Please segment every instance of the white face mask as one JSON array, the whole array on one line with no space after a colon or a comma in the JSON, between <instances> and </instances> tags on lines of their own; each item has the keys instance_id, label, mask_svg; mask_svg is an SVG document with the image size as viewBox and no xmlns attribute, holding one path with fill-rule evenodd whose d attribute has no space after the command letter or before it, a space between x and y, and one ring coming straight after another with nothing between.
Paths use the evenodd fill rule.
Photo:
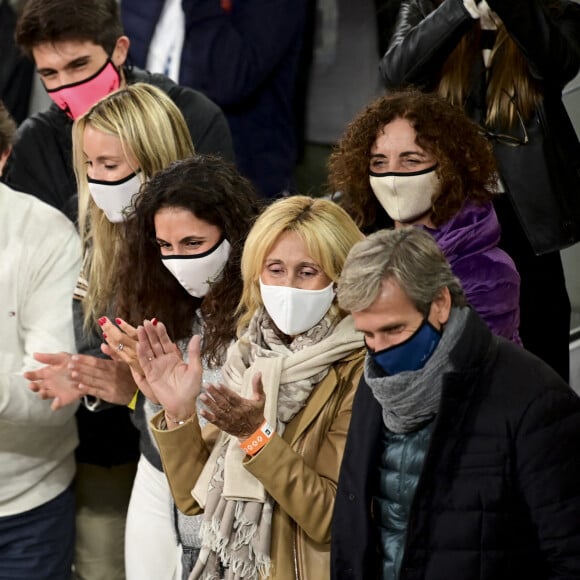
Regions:
<instances>
[{"instance_id":1,"label":"white face mask","mask_svg":"<svg viewBox=\"0 0 580 580\"><path fill-rule=\"evenodd\" d=\"M429 212L434 198L440 192L440 182L436 172L436 165L430 168L421 171L409 173L392 172L381 174L371 173L369 178L371 187L377 199L388 215L397 222L412 222Z\"/></svg>"},{"instance_id":2,"label":"white face mask","mask_svg":"<svg viewBox=\"0 0 580 580\"><path fill-rule=\"evenodd\" d=\"M289 336L295 336L308 330L318 323L328 311L334 299L335 294L333 282L325 288L320 290L307 290L284 286L265 285L260 278L260 286L261 296L265 307L270 317L280 331Z\"/></svg>"},{"instance_id":3,"label":"white face mask","mask_svg":"<svg viewBox=\"0 0 580 580\"><path fill-rule=\"evenodd\" d=\"M140 175L134 173L118 181L110 182L88 179L88 184L90 193L95 203L105 214L108 220L113 223L119 223L126 219L124 210L130 207L132 198L139 190L142 183Z\"/></svg>"},{"instance_id":4,"label":"white face mask","mask_svg":"<svg viewBox=\"0 0 580 580\"><path fill-rule=\"evenodd\" d=\"M195 255L182 255L162 256L162 262L189 294L195 297L201 298L205 296L209 290L211 284L218 280L225 265L230 255L231 247L228 240L224 239L207 251L203 253Z\"/></svg>"}]
</instances>

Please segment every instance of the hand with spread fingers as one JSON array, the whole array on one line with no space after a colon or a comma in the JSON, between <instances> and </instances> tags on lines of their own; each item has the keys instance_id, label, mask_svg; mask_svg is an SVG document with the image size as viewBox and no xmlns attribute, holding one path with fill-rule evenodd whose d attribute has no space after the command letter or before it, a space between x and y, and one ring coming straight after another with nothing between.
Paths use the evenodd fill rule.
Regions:
<instances>
[{"instance_id":1,"label":"hand with spread fingers","mask_svg":"<svg viewBox=\"0 0 580 580\"><path fill-rule=\"evenodd\" d=\"M114 325L106 316L99 318L98 322L103 333L103 339L107 342L101 346L102 352L115 360L123 361L139 374L143 376L143 372L139 364L136 352L137 338L137 329L121 319L116 317Z\"/></svg>"},{"instance_id":2,"label":"hand with spread fingers","mask_svg":"<svg viewBox=\"0 0 580 580\"><path fill-rule=\"evenodd\" d=\"M207 408L200 411L202 416L222 430L233 436L243 439L250 437L264 422L264 416L265 396L261 379L261 373L257 373L252 379L253 395L251 399L244 398L222 384L218 385L208 385L207 391L199 397Z\"/></svg>"},{"instance_id":3,"label":"hand with spread fingers","mask_svg":"<svg viewBox=\"0 0 580 580\"><path fill-rule=\"evenodd\" d=\"M72 379L78 384L78 389L82 395L89 395L103 400L113 404L126 405L131 401L137 389L136 383L129 365L122 361L103 359L86 355L72 355L69 365Z\"/></svg>"},{"instance_id":4,"label":"hand with spread fingers","mask_svg":"<svg viewBox=\"0 0 580 580\"><path fill-rule=\"evenodd\" d=\"M200 336L194 336L188 346L189 363L185 363L182 358L177 347L168 336L165 326L160 322L146 320L137 330L138 340L137 351L138 359L146 380L160 404L164 407L167 417L172 419L168 424L169 428L187 419L196 413L196 401L201 391L202 373L202 366L200 356Z\"/></svg>"},{"instance_id":5,"label":"hand with spread fingers","mask_svg":"<svg viewBox=\"0 0 580 580\"><path fill-rule=\"evenodd\" d=\"M76 402L84 395L78 388L78 382L72 378L69 366L72 354L61 352L52 354L48 353L34 353L34 359L46 365L41 368L25 372L24 377L30 382L28 386L32 391L37 393L41 399L53 399L51 409L56 411L61 408Z\"/></svg>"}]
</instances>

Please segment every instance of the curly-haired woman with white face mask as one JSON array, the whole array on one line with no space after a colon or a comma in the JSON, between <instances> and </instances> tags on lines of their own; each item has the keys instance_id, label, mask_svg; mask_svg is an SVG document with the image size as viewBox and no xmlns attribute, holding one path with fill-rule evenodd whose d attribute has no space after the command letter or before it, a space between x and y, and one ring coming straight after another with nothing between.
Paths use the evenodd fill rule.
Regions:
<instances>
[{"instance_id":1,"label":"curly-haired woman with white face mask","mask_svg":"<svg viewBox=\"0 0 580 580\"><path fill-rule=\"evenodd\" d=\"M375 100L352 121L331 157L329 179L334 191L341 191L341 203L364 231L370 232L389 226L413 225L425 228L437 241L460 281L470 303L494 333L519 344L519 275L510 257L499 248L500 228L492 203L496 186L495 163L491 147L477 127L462 111L435 95L410 90L390 93Z\"/></svg>"}]
</instances>

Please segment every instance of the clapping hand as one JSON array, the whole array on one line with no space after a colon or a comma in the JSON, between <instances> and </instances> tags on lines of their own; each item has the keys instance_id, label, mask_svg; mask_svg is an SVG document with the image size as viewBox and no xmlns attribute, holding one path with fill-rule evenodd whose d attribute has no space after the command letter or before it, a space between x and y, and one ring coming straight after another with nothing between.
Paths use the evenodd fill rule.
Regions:
<instances>
[{"instance_id":1,"label":"clapping hand","mask_svg":"<svg viewBox=\"0 0 580 580\"><path fill-rule=\"evenodd\" d=\"M136 351L139 363L143 371L145 379L159 402L164 408L168 416L175 422L185 420L196 413L196 401L201 391L202 373L202 366L200 356L200 336L194 336L188 346L188 352L189 362L185 364L178 349L168 336L164 323L145 320L143 326L138 327L137 332L138 342Z\"/></svg>"},{"instance_id":2,"label":"clapping hand","mask_svg":"<svg viewBox=\"0 0 580 580\"><path fill-rule=\"evenodd\" d=\"M51 409L55 410L71 404L79 400L84 395L78 388L78 381L73 379L69 367L72 354L61 351L60 353L34 353L34 359L46 365L41 368L25 372L24 377L30 382L28 386L32 391L37 393L41 399L53 399L51 405Z\"/></svg>"},{"instance_id":3,"label":"clapping hand","mask_svg":"<svg viewBox=\"0 0 580 580\"><path fill-rule=\"evenodd\" d=\"M252 380L253 394L251 400L242 397L224 385L208 385L206 393L201 395L201 400L207 408L200 411L201 415L222 430L242 440L252 435L264 422L264 416L265 396L261 379L261 373L257 373Z\"/></svg>"},{"instance_id":4,"label":"clapping hand","mask_svg":"<svg viewBox=\"0 0 580 580\"><path fill-rule=\"evenodd\" d=\"M123 361L139 374L143 374L142 370L139 364L136 352L137 338L137 329L119 318L115 319L116 326L106 317L101 317L98 321L103 333L103 338L106 342L101 347L102 352L106 354L115 360Z\"/></svg>"},{"instance_id":5,"label":"clapping hand","mask_svg":"<svg viewBox=\"0 0 580 580\"><path fill-rule=\"evenodd\" d=\"M131 401L136 391L137 386L132 376L132 369L123 361L99 358L85 355L73 355L69 364L72 378L78 383L78 388L82 395L89 395L113 404L126 405Z\"/></svg>"}]
</instances>

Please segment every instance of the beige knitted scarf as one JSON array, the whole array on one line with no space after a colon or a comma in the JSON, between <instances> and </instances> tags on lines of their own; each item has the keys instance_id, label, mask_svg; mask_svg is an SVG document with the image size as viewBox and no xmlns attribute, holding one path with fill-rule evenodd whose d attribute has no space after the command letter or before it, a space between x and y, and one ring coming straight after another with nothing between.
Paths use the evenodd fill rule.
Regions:
<instances>
[{"instance_id":1,"label":"beige knitted scarf","mask_svg":"<svg viewBox=\"0 0 580 580\"><path fill-rule=\"evenodd\" d=\"M256 579L260 576L267 577L270 569L271 522L274 503L259 481L242 467L245 453L241 450L238 439L222 432L192 492L194 498L205 511L201 532L202 547L199 558L190 575L189 580L219 580ZM285 344L276 333L272 322L264 310L260 309L251 320L247 331L230 349L227 360L222 369L224 383L243 397L249 398L252 393L251 379L257 372L261 372L266 397L265 417L281 436L286 425L306 404L313 389L327 374L332 365L363 345L362 335L355 330L352 318L348 316L338 322L328 315L307 332L294 338L290 344Z\"/></svg>"}]
</instances>

